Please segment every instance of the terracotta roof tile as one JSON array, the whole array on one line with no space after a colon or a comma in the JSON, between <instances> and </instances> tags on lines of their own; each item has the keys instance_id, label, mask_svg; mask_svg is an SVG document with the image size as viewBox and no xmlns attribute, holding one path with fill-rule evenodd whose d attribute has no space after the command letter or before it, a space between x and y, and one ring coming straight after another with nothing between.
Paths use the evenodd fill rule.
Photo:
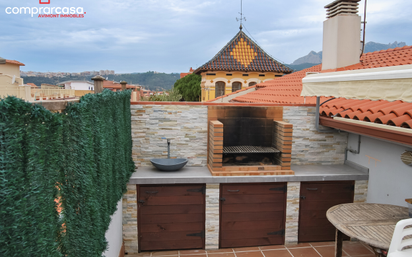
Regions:
<instances>
[{"instance_id":1,"label":"terracotta roof tile","mask_svg":"<svg viewBox=\"0 0 412 257\"><path fill-rule=\"evenodd\" d=\"M411 119L409 120L408 120L402 123L401 127L406 128L412 128L412 119Z\"/></svg>"},{"instance_id":2,"label":"terracotta roof tile","mask_svg":"<svg viewBox=\"0 0 412 257\"><path fill-rule=\"evenodd\" d=\"M374 120L375 123L383 124L387 124L388 121L392 119L397 118L397 115L393 113L392 113L382 116L379 117Z\"/></svg>"},{"instance_id":3,"label":"terracotta roof tile","mask_svg":"<svg viewBox=\"0 0 412 257\"><path fill-rule=\"evenodd\" d=\"M19 65L20 66L24 66L26 65L18 61L14 60L6 60L6 63Z\"/></svg>"},{"instance_id":4,"label":"terracotta roof tile","mask_svg":"<svg viewBox=\"0 0 412 257\"><path fill-rule=\"evenodd\" d=\"M302 80L306 75L307 72L331 72L345 70L354 70L393 66L405 65L412 64L412 46L404 46L406 47L385 50L364 54L361 59L360 63L346 67L334 70L321 71L321 65L317 65L307 69L265 82L256 85L257 90L253 92L240 96L234 99L235 102L257 103L272 103L315 104L316 97L301 97L300 95L302 88ZM385 124L399 127L412 128L412 103L406 103L399 101L390 102L383 100L374 101L368 100L359 100L339 98L328 101L320 107L320 114L324 116L331 116L335 115L339 117L358 120ZM332 98L321 97L321 103Z\"/></svg>"},{"instance_id":5,"label":"terracotta roof tile","mask_svg":"<svg viewBox=\"0 0 412 257\"><path fill-rule=\"evenodd\" d=\"M28 83L26 84L34 88L38 88L37 85L36 85L33 83Z\"/></svg>"},{"instance_id":6,"label":"terracotta roof tile","mask_svg":"<svg viewBox=\"0 0 412 257\"><path fill-rule=\"evenodd\" d=\"M346 110L336 115L341 117L346 118L394 126L403 127L412 126L412 103L406 103L399 101L389 102L385 100L371 101L365 102L365 100L360 100L337 98L325 103L325 106L321 106L324 110L332 107L336 110L340 110L344 109ZM320 110L320 115L327 116L332 116L330 113ZM349 108L344 108L349 104L353 106Z\"/></svg>"},{"instance_id":7,"label":"terracotta roof tile","mask_svg":"<svg viewBox=\"0 0 412 257\"><path fill-rule=\"evenodd\" d=\"M406 121L411 120L412 122L412 119L410 115L406 114L407 115L403 115L395 118L388 121L387 124L392 126L396 126L400 127L401 126L403 122L408 122Z\"/></svg>"},{"instance_id":8,"label":"terracotta roof tile","mask_svg":"<svg viewBox=\"0 0 412 257\"><path fill-rule=\"evenodd\" d=\"M307 72L330 72L348 70L353 70L402 65L412 64L412 46L404 46L406 47L385 50L363 54L360 63L334 70L321 70L321 65L318 65L272 80L257 84L256 86L258 90L254 92L235 98L234 101L239 102L247 102L251 103L256 102L267 102L282 101L274 97L272 100L262 95L273 95L279 96L292 94L299 96L302 89L302 80L306 75ZM266 91L261 91L263 88ZM303 103L303 100L298 101Z\"/></svg>"},{"instance_id":9,"label":"terracotta roof tile","mask_svg":"<svg viewBox=\"0 0 412 257\"><path fill-rule=\"evenodd\" d=\"M248 72L246 71L265 72L275 72L290 73L293 71L288 67L275 60L264 51L241 30L240 30L232 40L225 46L209 61L195 70L194 73L198 74L204 71L220 71L218 70L227 71L241 71Z\"/></svg>"},{"instance_id":10,"label":"terracotta roof tile","mask_svg":"<svg viewBox=\"0 0 412 257\"><path fill-rule=\"evenodd\" d=\"M302 97L300 96L302 88L302 80L306 75L307 72L320 72L321 68L321 65L316 65L316 66L309 68L265 82L256 85L257 90L253 92L235 98L235 102L262 103L266 102L269 103L279 103L302 104L316 104L316 97ZM288 102L289 99L292 102ZM325 100L328 98L324 98Z\"/></svg>"}]
</instances>

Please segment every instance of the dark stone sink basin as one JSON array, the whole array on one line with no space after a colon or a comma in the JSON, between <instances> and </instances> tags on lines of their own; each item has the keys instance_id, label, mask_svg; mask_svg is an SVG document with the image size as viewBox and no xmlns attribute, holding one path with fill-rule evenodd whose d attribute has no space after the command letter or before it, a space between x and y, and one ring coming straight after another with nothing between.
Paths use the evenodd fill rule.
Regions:
<instances>
[{"instance_id":1,"label":"dark stone sink basin","mask_svg":"<svg viewBox=\"0 0 412 257\"><path fill-rule=\"evenodd\" d=\"M164 171L176 171L180 169L185 166L188 161L188 159L182 158L179 158L175 159L152 159L150 160L153 165L159 170Z\"/></svg>"}]
</instances>

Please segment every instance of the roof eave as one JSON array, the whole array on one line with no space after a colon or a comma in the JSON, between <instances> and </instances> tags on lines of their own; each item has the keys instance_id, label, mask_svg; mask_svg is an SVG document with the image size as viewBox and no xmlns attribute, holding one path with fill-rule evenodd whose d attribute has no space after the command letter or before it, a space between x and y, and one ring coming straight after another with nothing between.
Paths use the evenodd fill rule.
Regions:
<instances>
[{"instance_id":1,"label":"roof eave","mask_svg":"<svg viewBox=\"0 0 412 257\"><path fill-rule=\"evenodd\" d=\"M199 75L203 72L212 71L210 72L216 71L220 71L237 72L255 72L260 73L273 72L277 72L285 74L290 74L294 72L290 70L288 71L277 71L259 70L248 70L234 69L228 70L230 69L211 69L199 68L192 72Z\"/></svg>"},{"instance_id":2,"label":"roof eave","mask_svg":"<svg viewBox=\"0 0 412 257\"><path fill-rule=\"evenodd\" d=\"M411 145L412 147L412 133L403 132L387 129L370 126L365 121L365 124L357 124L343 121L334 119L329 117L320 117L320 125L333 128L344 131L362 135L369 136L377 138L402 144ZM389 125L385 125L389 127Z\"/></svg>"}]
</instances>

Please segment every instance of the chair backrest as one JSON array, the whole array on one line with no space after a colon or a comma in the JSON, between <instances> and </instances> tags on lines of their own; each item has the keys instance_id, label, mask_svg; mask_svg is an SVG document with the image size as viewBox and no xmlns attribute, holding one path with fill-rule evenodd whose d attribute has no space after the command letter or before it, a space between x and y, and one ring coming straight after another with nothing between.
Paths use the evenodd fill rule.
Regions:
<instances>
[{"instance_id":1,"label":"chair backrest","mask_svg":"<svg viewBox=\"0 0 412 257\"><path fill-rule=\"evenodd\" d=\"M404 252L406 251L408 255L403 255L406 256L412 256L412 218L408 219L400 220L396 225L388 253L388 257L392 255L393 256L400 256L402 255L397 255L397 253Z\"/></svg>"}]
</instances>

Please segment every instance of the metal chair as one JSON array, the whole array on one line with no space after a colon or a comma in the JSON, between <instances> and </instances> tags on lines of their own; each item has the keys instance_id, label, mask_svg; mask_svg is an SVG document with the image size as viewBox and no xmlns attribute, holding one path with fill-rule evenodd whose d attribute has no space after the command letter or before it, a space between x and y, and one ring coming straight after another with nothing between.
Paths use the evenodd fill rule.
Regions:
<instances>
[{"instance_id":1,"label":"metal chair","mask_svg":"<svg viewBox=\"0 0 412 257\"><path fill-rule=\"evenodd\" d=\"M412 218L408 219L400 220L396 225L392 238L390 246L387 257L411 257L412 255Z\"/></svg>"}]
</instances>

